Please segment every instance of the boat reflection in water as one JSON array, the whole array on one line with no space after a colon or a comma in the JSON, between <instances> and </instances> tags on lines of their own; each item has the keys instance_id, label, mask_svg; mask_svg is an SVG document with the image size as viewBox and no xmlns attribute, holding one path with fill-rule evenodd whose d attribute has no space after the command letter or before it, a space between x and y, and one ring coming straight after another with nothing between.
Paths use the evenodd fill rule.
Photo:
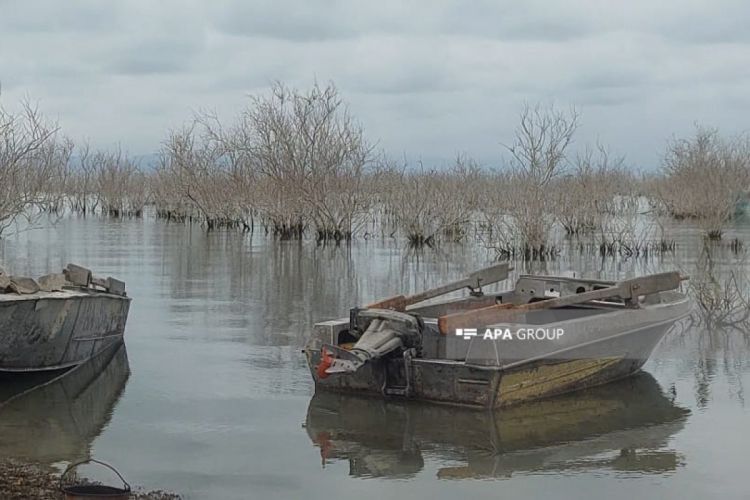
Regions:
<instances>
[{"instance_id":1,"label":"boat reflection in water","mask_svg":"<svg viewBox=\"0 0 750 500\"><path fill-rule=\"evenodd\" d=\"M0 380L0 456L43 464L88 459L91 444L107 425L117 402L123 391L130 373L126 349L122 342L107 348L89 360L65 372L47 375L46 380L39 375L7 376Z\"/></svg>"},{"instance_id":2,"label":"boat reflection in water","mask_svg":"<svg viewBox=\"0 0 750 500\"><path fill-rule=\"evenodd\" d=\"M324 467L327 461L349 460L351 475L361 477L408 477L422 471L426 455L443 466L438 470L438 478L449 479L507 477L517 473L546 473L601 470L638 474L660 474L672 472L683 463L680 453L667 448L670 438L682 429L690 411L677 406L663 394L658 384L650 374L642 373L632 378L577 393L492 412L416 403L401 403L329 393L316 393L309 405L306 424L308 434L320 451Z\"/></svg>"}]
</instances>

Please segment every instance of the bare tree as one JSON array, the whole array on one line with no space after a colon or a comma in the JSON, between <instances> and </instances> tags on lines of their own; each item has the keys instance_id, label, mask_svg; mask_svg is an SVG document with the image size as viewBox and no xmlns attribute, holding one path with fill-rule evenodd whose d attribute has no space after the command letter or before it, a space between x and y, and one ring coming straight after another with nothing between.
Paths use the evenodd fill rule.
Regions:
<instances>
[{"instance_id":1,"label":"bare tree","mask_svg":"<svg viewBox=\"0 0 750 500\"><path fill-rule=\"evenodd\" d=\"M338 241L351 238L355 230L362 224L371 205L363 183L364 174L371 160L372 148L365 139L361 127L354 121L333 83L323 88L316 84L305 93L276 82L269 96L253 96L250 106L243 112L239 125L242 131L235 135L244 139L240 147L253 158L260 174L270 186L273 199L266 201L260 208L273 223L275 232L284 237L300 237L307 221L313 225L319 240L333 239Z\"/></svg>"},{"instance_id":2,"label":"bare tree","mask_svg":"<svg viewBox=\"0 0 750 500\"><path fill-rule=\"evenodd\" d=\"M68 199L71 209L84 215L95 212L98 205L98 201L96 181L96 175L95 152L92 150L88 140L82 142L78 149L76 161L72 162L70 174L68 181Z\"/></svg>"},{"instance_id":3,"label":"bare tree","mask_svg":"<svg viewBox=\"0 0 750 500\"><path fill-rule=\"evenodd\" d=\"M149 190L146 176L132 159L118 147L112 151L99 151L93 156L93 161L96 171L95 181L101 208L104 214L114 217L140 217L149 197Z\"/></svg>"},{"instance_id":4,"label":"bare tree","mask_svg":"<svg viewBox=\"0 0 750 500\"><path fill-rule=\"evenodd\" d=\"M70 141L58 138L58 125L45 120L36 107L24 101L19 112L15 114L0 106L0 234L20 217L31 221L43 211L57 208L63 194L62 187L72 147Z\"/></svg>"},{"instance_id":5,"label":"bare tree","mask_svg":"<svg viewBox=\"0 0 750 500\"><path fill-rule=\"evenodd\" d=\"M568 113L559 111L552 106L545 107L540 104L530 107L527 103L522 111L520 117L520 123L516 130L514 143L505 146L512 156L511 166L524 178L540 186L546 186L565 166L567 148L572 142L574 134L578 126L579 113L572 107Z\"/></svg>"},{"instance_id":6,"label":"bare tree","mask_svg":"<svg viewBox=\"0 0 750 500\"><path fill-rule=\"evenodd\" d=\"M495 228L491 232L493 238L497 239L501 246L520 246L523 254L532 257L547 252L551 227L555 219L554 199L551 184L565 169L567 160L566 153L578 125L578 112L573 108L567 113L556 110L553 106L545 107L538 105L531 107L526 105L520 115L520 123L516 130L514 142L505 146L511 156L508 174L497 178L506 186L501 203L504 214L497 213L499 207L488 207L485 211L485 224Z\"/></svg>"},{"instance_id":7,"label":"bare tree","mask_svg":"<svg viewBox=\"0 0 750 500\"><path fill-rule=\"evenodd\" d=\"M696 220L709 239L721 239L726 223L733 216L738 200L750 190L750 143L745 135L725 140L719 135L718 130L699 126L694 137L689 139L677 139L670 142L665 155L662 168L663 178L658 181L657 188L658 197L667 211L676 218L688 218Z\"/></svg>"},{"instance_id":8,"label":"bare tree","mask_svg":"<svg viewBox=\"0 0 750 500\"><path fill-rule=\"evenodd\" d=\"M188 215L192 217L192 213L204 223L209 230L213 229L218 225L223 225L232 219L229 208L233 205L231 184L226 172L222 167L223 145L215 140L211 133L207 132L200 122L196 121L190 125L171 133L164 146L158 175L163 179L168 179L174 182L170 187L176 191L177 195L189 203Z\"/></svg>"},{"instance_id":9,"label":"bare tree","mask_svg":"<svg viewBox=\"0 0 750 500\"><path fill-rule=\"evenodd\" d=\"M479 204L482 171L474 161L465 155L458 155L455 161L450 167L442 169L433 168L429 169L420 163L418 168L409 168L405 163L400 166L386 159L381 172L380 192L387 214L395 225L407 238L412 246L435 245L442 239L458 242L467 236L473 215Z\"/></svg>"},{"instance_id":10,"label":"bare tree","mask_svg":"<svg viewBox=\"0 0 750 500\"><path fill-rule=\"evenodd\" d=\"M711 253L722 249L715 247L711 247L709 242L703 248L695 264L695 268L691 270L691 278L688 284L691 293L697 305L696 312L696 319L698 324L713 332L721 329L734 330L746 335L750 326L750 291L748 287L748 277L746 271L746 254L728 270L723 270L716 263Z\"/></svg>"},{"instance_id":11,"label":"bare tree","mask_svg":"<svg viewBox=\"0 0 750 500\"><path fill-rule=\"evenodd\" d=\"M242 225L244 231L253 231L255 218L258 213L259 200L263 197L262 186L256 159L252 155L246 145L247 136L244 128L236 123L228 128L224 127L216 114L208 112L203 112L196 115L196 123L202 127L205 142L216 144L215 159L218 175L222 176L228 183L226 187L224 209L224 218Z\"/></svg>"},{"instance_id":12,"label":"bare tree","mask_svg":"<svg viewBox=\"0 0 750 500\"><path fill-rule=\"evenodd\" d=\"M612 155L604 145L597 144L595 148L587 146L583 151L576 154L573 160L571 169L554 183L554 189L556 194L555 209L558 219L568 234L575 235L591 233L602 228L604 220L620 213L624 203L632 196L633 176L624 167L624 157Z\"/></svg>"}]
</instances>

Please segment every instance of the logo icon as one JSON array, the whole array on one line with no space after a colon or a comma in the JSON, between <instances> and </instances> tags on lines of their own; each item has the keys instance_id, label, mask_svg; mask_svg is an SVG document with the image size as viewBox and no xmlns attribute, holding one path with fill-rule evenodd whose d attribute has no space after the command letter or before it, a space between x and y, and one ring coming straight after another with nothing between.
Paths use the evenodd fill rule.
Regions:
<instances>
[{"instance_id":1,"label":"logo icon","mask_svg":"<svg viewBox=\"0 0 750 500\"><path fill-rule=\"evenodd\" d=\"M477 335L477 329L475 328L466 328L460 329L456 329L456 336L464 337L463 338L464 340L468 340Z\"/></svg>"}]
</instances>

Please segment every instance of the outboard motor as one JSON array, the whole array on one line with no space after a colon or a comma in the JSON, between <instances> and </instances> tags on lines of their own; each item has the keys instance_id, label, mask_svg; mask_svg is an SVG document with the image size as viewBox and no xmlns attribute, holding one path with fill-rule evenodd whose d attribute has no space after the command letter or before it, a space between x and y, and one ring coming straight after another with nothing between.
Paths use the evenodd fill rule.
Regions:
<instances>
[{"instance_id":1,"label":"outboard motor","mask_svg":"<svg viewBox=\"0 0 750 500\"><path fill-rule=\"evenodd\" d=\"M407 349L421 350L423 322L417 317L406 313L384 309L353 309L350 314L350 334L359 339L349 351L338 346L326 345L322 348L334 356L330 364L325 370L325 374L333 374L354 373L367 362L387 355L393 352L401 352Z\"/></svg>"}]
</instances>

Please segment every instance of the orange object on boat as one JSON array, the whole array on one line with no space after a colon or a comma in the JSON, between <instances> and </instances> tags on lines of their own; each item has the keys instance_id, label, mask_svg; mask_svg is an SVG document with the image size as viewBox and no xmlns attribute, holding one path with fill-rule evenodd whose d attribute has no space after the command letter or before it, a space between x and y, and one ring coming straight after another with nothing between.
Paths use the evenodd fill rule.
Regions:
<instances>
[{"instance_id":1,"label":"orange object on boat","mask_svg":"<svg viewBox=\"0 0 750 500\"><path fill-rule=\"evenodd\" d=\"M323 347L321 351L321 359L320 363L316 366L316 372L319 378L323 379L328 377L329 375L326 371L331 365L335 356L331 354Z\"/></svg>"}]
</instances>

